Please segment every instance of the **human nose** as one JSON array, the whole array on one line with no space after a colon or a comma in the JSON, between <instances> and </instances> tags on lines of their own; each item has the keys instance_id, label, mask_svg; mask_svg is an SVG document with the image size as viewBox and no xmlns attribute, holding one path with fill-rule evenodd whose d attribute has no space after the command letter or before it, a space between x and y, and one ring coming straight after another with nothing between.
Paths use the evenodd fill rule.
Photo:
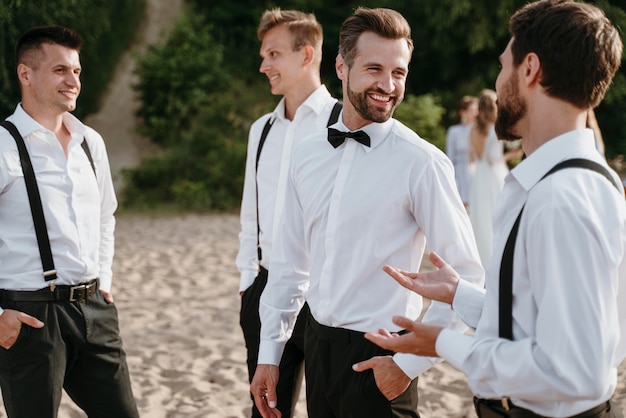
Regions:
<instances>
[{"instance_id":1,"label":"human nose","mask_svg":"<svg viewBox=\"0 0 626 418\"><path fill-rule=\"evenodd\" d=\"M390 72L388 73L381 73L380 76L377 81L378 88L387 93L391 93L395 90L395 86L394 79L391 73Z\"/></svg>"},{"instance_id":2,"label":"human nose","mask_svg":"<svg viewBox=\"0 0 626 418\"><path fill-rule=\"evenodd\" d=\"M72 72L68 72L67 76L65 78L65 83L70 86L80 86L80 75L77 73Z\"/></svg>"},{"instance_id":3,"label":"human nose","mask_svg":"<svg viewBox=\"0 0 626 418\"><path fill-rule=\"evenodd\" d=\"M259 70L259 72L263 73L267 73L267 70L268 72L270 66L266 58L263 58L260 65Z\"/></svg>"}]
</instances>

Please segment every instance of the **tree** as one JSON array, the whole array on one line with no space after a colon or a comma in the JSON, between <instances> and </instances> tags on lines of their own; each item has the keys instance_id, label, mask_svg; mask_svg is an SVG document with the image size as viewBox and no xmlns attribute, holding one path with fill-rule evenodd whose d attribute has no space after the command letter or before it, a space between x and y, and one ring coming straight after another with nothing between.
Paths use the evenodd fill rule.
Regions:
<instances>
[{"instance_id":1,"label":"tree","mask_svg":"<svg viewBox=\"0 0 626 418\"><path fill-rule=\"evenodd\" d=\"M145 7L145 0L57 0L53 2L33 0L5 0L0 5L0 88L2 92L0 96L0 111L4 118L12 112L20 98L19 86L15 72L16 68L14 46L16 41L23 32L34 26L56 24L74 29L86 40L81 55L81 61L83 68L81 79L83 86L87 86L79 98L80 103L75 113L80 117L97 110L98 99L106 87L121 53L128 48L133 39Z\"/></svg>"}]
</instances>

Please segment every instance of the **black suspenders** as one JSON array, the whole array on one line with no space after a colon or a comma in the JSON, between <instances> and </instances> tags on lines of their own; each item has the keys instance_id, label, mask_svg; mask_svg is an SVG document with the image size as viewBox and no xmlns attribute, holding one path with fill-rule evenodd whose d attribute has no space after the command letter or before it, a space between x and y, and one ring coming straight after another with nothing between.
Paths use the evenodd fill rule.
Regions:
<instances>
[{"instance_id":1,"label":"black suspenders","mask_svg":"<svg viewBox=\"0 0 626 418\"><path fill-rule=\"evenodd\" d=\"M19 154L25 181L35 229L43 270L44 279L47 281L53 280L57 278L56 270L52 256L48 234L39 191L31 161L28 154L24 141L14 124L8 121L1 121L0 125L9 131L15 140ZM89 160L95 175L95 166L85 138L81 145Z\"/></svg>"},{"instance_id":2,"label":"black suspenders","mask_svg":"<svg viewBox=\"0 0 626 418\"><path fill-rule=\"evenodd\" d=\"M499 294L499 336L513 341L513 336L512 327L513 323L512 314L512 308L513 296L512 292L513 280L513 258L515 247L515 243L524 207L522 207L508 238L504 249L500 269ZM556 165L542 177L540 181L552 174L562 169L575 167L589 169L598 172L607 178L613 185L617 187L613 178L603 166L590 160L577 158L564 161Z\"/></svg>"},{"instance_id":3,"label":"black suspenders","mask_svg":"<svg viewBox=\"0 0 626 418\"><path fill-rule=\"evenodd\" d=\"M255 170L256 199L257 232L257 254L259 263L262 259L262 251L260 245L260 227L259 222L258 199L258 183L256 175L258 171L258 166L261 153L264 144L270 129L273 123L271 115L265 124L262 132L257 150ZM342 102L337 101L334 105L327 123L327 127L337 122L340 113L342 109Z\"/></svg>"}]
</instances>

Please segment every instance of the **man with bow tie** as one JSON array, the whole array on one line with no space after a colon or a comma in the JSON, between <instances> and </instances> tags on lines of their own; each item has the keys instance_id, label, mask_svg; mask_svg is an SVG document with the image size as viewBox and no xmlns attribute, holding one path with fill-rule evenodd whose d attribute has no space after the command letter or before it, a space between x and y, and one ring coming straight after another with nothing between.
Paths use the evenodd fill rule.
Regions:
<instances>
[{"instance_id":1,"label":"man with bow tie","mask_svg":"<svg viewBox=\"0 0 626 418\"><path fill-rule=\"evenodd\" d=\"M305 336L305 359L308 414L310 418L385 417L417 417L417 376L437 362L433 359L385 351L364 339L364 332L381 328L401 332L391 321L392 315L403 315L417 319L423 310L422 298L389 280L382 268L385 264L400 265L408 271L418 271L425 248L445 253L463 279L481 286L484 277L469 220L456 188L452 164L442 152L392 117L394 109L402 101L413 47L408 22L394 10L360 8L342 24L336 72L342 82L344 107L338 121L325 132L313 134L295 148L287 181L284 211L279 223L267 287L261 298L261 341L257 369L251 387L255 402L264 417L279 417L275 387L282 350L291 333L299 309L306 299L310 310ZM449 307L433 302L424 315L422 321L463 330L465 326Z\"/></svg>"}]
</instances>

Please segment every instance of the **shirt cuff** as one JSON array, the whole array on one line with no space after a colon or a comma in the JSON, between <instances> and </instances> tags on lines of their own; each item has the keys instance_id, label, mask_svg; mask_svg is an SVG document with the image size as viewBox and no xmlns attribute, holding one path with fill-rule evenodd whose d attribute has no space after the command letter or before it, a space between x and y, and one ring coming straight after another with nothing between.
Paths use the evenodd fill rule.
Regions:
<instances>
[{"instance_id":1,"label":"shirt cuff","mask_svg":"<svg viewBox=\"0 0 626 418\"><path fill-rule=\"evenodd\" d=\"M284 350L285 343L276 342L271 340L262 340L260 343L257 364L269 364L278 366Z\"/></svg>"},{"instance_id":2,"label":"shirt cuff","mask_svg":"<svg viewBox=\"0 0 626 418\"><path fill-rule=\"evenodd\" d=\"M403 353L396 353L393 357L394 361L403 372L412 380L419 376L422 373L440 361L439 359L432 358Z\"/></svg>"},{"instance_id":3,"label":"shirt cuff","mask_svg":"<svg viewBox=\"0 0 626 418\"><path fill-rule=\"evenodd\" d=\"M452 308L462 321L471 328L476 328L481 315L485 296L485 289L477 286L465 280L459 280L455 294L452 303Z\"/></svg>"},{"instance_id":4,"label":"shirt cuff","mask_svg":"<svg viewBox=\"0 0 626 418\"><path fill-rule=\"evenodd\" d=\"M463 371L462 365L470 354L474 336L460 333L460 332L449 329L443 329L440 333L436 341L435 348L438 355L450 363L454 367L459 370Z\"/></svg>"},{"instance_id":5,"label":"shirt cuff","mask_svg":"<svg viewBox=\"0 0 626 418\"><path fill-rule=\"evenodd\" d=\"M99 277L99 286L100 290L111 293L112 283L112 277L101 277L103 276Z\"/></svg>"},{"instance_id":6,"label":"shirt cuff","mask_svg":"<svg viewBox=\"0 0 626 418\"><path fill-rule=\"evenodd\" d=\"M248 289L254 282L259 273L258 271L251 270L241 271L239 290L239 292L242 292Z\"/></svg>"}]
</instances>

